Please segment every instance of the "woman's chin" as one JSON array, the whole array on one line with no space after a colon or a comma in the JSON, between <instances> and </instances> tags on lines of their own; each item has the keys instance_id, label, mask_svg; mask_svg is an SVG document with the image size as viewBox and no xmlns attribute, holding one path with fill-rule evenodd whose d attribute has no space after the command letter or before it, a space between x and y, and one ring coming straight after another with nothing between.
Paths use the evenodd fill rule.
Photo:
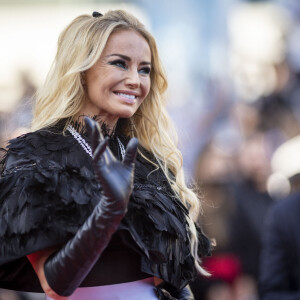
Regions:
<instances>
[{"instance_id":1,"label":"woman's chin","mask_svg":"<svg viewBox=\"0 0 300 300\"><path fill-rule=\"evenodd\" d=\"M129 118L133 116L136 112L136 109L135 111L131 110L127 110L125 111L125 110L119 113L118 114L119 118Z\"/></svg>"}]
</instances>

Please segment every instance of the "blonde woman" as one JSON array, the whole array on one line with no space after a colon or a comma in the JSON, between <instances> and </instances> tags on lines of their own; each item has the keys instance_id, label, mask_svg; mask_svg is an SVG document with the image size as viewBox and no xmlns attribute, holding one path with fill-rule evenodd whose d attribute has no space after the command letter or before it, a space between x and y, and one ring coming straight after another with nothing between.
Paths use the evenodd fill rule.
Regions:
<instances>
[{"instance_id":1,"label":"blonde woman","mask_svg":"<svg viewBox=\"0 0 300 300\"><path fill-rule=\"evenodd\" d=\"M0 189L0 287L30 291L44 291L49 299L132 299L194 299L187 285L198 273L207 274L199 265L199 258L209 253L209 242L200 229L196 230L194 222L199 210L199 203L194 193L185 184L182 169L181 156L175 145L171 126L164 107L163 95L167 87L167 82L159 59L155 40L136 18L124 11L108 11L105 15L98 13L76 17L60 36L56 57L45 83L37 95L32 132L10 141L4 158Z\"/></svg>"}]
</instances>

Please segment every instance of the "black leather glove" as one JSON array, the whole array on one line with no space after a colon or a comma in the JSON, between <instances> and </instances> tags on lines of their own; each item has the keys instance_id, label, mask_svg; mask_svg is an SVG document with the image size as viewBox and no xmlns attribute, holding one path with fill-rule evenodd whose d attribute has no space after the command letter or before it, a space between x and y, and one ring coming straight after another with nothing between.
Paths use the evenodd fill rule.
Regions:
<instances>
[{"instance_id":1,"label":"black leather glove","mask_svg":"<svg viewBox=\"0 0 300 300\"><path fill-rule=\"evenodd\" d=\"M156 287L156 292L159 300L194 300L194 297L192 292L189 286L188 285L185 287L181 289L177 289L170 285L166 283L162 283Z\"/></svg>"},{"instance_id":2,"label":"black leather glove","mask_svg":"<svg viewBox=\"0 0 300 300\"><path fill-rule=\"evenodd\" d=\"M65 296L70 296L81 283L99 258L104 249L106 248L113 234L117 229L120 222L126 212L127 206L133 187L133 174L138 142L136 138L132 138L129 142L126 151L125 156L122 162L118 161L113 155L107 145L109 140L103 138L97 123L89 118L85 118L85 121L88 133L92 140L93 160L93 166L96 176L102 187L102 196L100 201L94 209L92 213L75 235L64 247L50 256L45 263L44 268L47 281L49 285L58 295Z\"/></svg>"}]
</instances>

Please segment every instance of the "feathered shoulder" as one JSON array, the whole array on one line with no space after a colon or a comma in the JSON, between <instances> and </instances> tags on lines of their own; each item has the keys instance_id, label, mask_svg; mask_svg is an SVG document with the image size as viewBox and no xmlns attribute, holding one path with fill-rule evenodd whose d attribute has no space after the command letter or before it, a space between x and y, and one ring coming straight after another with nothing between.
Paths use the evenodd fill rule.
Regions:
<instances>
[{"instance_id":1,"label":"feathered shoulder","mask_svg":"<svg viewBox=\"0 0 300 300\"><path fill-rule=\"evenodd\" d=\"M27 254L53 245L53 240L57 240L57 244L63 243L74 234L82 223L89 215L99 199L100 186L96 181L91 167L80 163L87 158L85 152L79 151L78 146L70 136L66 136L45 130L26 134L10 141L1 164L0 197L0 265L13 260ZM37 243L32 243L32 237L36 238Z\"/></svg>"}]
</instances>

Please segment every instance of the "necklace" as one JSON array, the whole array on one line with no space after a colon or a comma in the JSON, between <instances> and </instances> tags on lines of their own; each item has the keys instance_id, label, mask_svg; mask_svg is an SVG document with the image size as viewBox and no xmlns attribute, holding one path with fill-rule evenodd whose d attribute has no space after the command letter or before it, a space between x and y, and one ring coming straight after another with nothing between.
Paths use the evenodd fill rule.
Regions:
<instances>
[{"instance_id":1,"label":"necklace","mask_svg":"<svg viewBox=\"0 0 300 300\"><path fill-rule=\"evenodd\" d=\"M77 141L88 155L91 157L93 157L92 150L90 146L85 140L75 129L75 128L68 124L67 129L71 134ZM124 146L118 137L117 138L118 144L120 148L122 159L124 159L125 153L125 148Z\"/></svg>"}]
</instances>

